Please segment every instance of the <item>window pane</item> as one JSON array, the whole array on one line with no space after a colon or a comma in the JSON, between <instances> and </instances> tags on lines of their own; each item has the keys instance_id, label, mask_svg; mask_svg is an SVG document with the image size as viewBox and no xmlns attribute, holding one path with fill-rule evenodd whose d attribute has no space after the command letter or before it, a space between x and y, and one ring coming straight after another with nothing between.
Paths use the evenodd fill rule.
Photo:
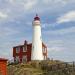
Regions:
<instances>
[{"instance_id":1,"label":"window pane","mask_svg":"<svg viewBox=\"0 0 75 75\"><path fill-rule=\"evenodd\" d=\"M16 58L16 62L19 62L20 61L19 56L16 56L15 60Z\"/></svg>"},{"instance_id":2,"label":"window pane","mask_svg":"<svg viewBox=\"0 0 75 75\"><path fill-rule=\"evenodd\" d=\"M27 50L27 46L24 46L23 48L23 52L26 52Z\"/></svg>"},{"instance_id":3,"label":"window pane","mask_svg":"<svg viewBox=\"0 0 75 75\"><path fill-rule=\"evenodd\" d=\"M18 46L16 49L16 53L19 53L20 52L20 48Z\"/></svg>"},{"instance_id":4,"label":"window pane","mask_svg":"<svg viewBox=\"0 0 75 75\"><path fill-rule=\"evenodd\" d=\"M27 60L27 56L25 54L22 58L22 62L26 62Z\"/></svg>"}]
</instances>

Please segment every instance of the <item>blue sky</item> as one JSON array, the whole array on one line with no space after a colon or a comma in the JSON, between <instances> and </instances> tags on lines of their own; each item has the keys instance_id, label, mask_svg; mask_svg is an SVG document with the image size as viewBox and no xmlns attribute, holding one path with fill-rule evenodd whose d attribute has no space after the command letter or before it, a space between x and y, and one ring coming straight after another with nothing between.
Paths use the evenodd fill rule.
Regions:
<instances>
[{"instance_id":1,"label":"blue sky","mask_svg":"<svg viewBox=\"0 0 75 75\"><path fill-rule=\"evenodd\" d=\"M16 45L19 45L24 43L24 40L29 40L27 41L32 42L32 22L35 16L37 12L41 19L42 30L42 34L43 42L46 43L46 44L48 48L48 56L49 58L53 58L58 60L69 61L75 61L75 0L0 0L0 57L4 57L10 59L12 59L12 47Z\"/></svg>"}]
</instances>

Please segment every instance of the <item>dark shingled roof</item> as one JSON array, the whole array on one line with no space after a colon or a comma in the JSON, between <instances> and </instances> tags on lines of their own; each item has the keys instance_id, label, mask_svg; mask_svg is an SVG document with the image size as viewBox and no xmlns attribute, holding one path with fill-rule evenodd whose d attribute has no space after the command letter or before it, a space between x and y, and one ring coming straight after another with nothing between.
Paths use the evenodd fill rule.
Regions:
<instances>
[{"instance_id":1,"label":"dark shingled roof","mask_svg":"<svg viewBox=\"0 0 75 75\"><path fill-rule=\"evenodd\" d=\"M0 61L6 61L8 60L4 58L0 58Z\"/></svg>"}]
</instances>

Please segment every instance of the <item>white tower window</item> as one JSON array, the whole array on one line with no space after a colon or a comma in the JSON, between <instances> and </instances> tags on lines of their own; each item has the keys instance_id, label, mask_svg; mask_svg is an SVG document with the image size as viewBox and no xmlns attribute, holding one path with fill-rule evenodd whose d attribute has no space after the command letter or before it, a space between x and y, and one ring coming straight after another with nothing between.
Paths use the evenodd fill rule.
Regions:
<instances>
[{"instance_id":1,"label":"white tower window","mask_svg":"<svg viewBox=\"0 0 75 75\"><path fill-rule=\"evenodd\" d=\"M17 47L16 49L16 53L19 53L20 51L20 47Z\"/></svg>"}]
</instances>

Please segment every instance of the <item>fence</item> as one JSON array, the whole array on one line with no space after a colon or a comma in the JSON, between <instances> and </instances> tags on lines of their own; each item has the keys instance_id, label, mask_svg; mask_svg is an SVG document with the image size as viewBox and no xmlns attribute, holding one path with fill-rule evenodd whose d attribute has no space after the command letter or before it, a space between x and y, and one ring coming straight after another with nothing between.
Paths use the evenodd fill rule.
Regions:
<instances>
[{"instance_id":1,"label":"fence","mask_svg":"<svg viewBox=\"0 0 75 75\"><path fill-rule=\"evenodd\" d=\"M66 62L62 63L53 65L46 64L42 64L41 67L43 70L52 71L64 69L71 69L75 70L75 62Z\"/></svg>"}]
</instances>

